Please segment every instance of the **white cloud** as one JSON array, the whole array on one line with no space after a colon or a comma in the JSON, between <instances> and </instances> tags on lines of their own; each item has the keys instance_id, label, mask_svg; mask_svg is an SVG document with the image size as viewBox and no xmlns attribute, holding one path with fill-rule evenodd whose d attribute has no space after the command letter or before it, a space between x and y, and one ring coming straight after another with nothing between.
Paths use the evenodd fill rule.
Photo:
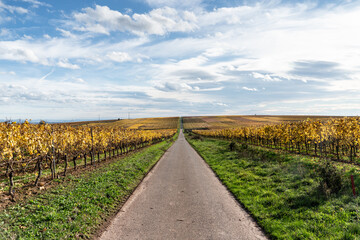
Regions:
<instances>
[{"instance_id":1,"label":"white cloud","mask_svg":"<svg viewBox=\"0 0 360 240\"><path fill-rule=\"evenodd\" d=\"M24 34L22 38L22 39L27 40L33 40L33 37L28 35Z\"/></svg>"},{"instance_id":2,"label":"white cloud","mask_svg":"<svg viewBox=\"0 0 360 240\"><path fill-rule=\"evenodd\" d=\"M200 7L203 0L181 0L183 1L175 0L145 0L146 3L153 7L164 7L169 6L167 7L182 8L191 9L198 8Z\"/></svg>"},{"instance_id":3,"label":"white cloud","mask_svg":"<svg viewBox=\"0 0 360 240\"><path fill-rule=\"evenodd\" d=\"M207 57L217 57L223 55L224 55L225 52L224 49L219 47L220 48L213 48L207 49L205 53L203 54Z\"/></svg>"},{"instance_id":4,"label":"white cloud","mask_svg":"<svg viewBox=\"0 0 360 240\"><path fill-rule=\"evenodd\" d=\"M228 107L228 105L224 103L218 102L220 103L216 103L214 104L222 107Z\"/></svg>"},{"instance_id":5,"label":"white cloud","mask_svg":"<svg viewBox=\"0 0 360 240\"><path fill-rule=\"evenodd\" d=\"M15 76L16 74L16 72L12 71L0 71L0 74L5 75L10 75Z\"/></svg>"},{"instance_id":6,"label":"white cloud","mask_svg":"<svg viewBox=\"0 0 360 240\"><path fill-rule=\"evenodd\" d=\"M194 14L187 11L178 11L172 8L166 7L152 10L147 14L133 14L132 16L125 14L120 13L122 12L111 10L109 7L96 5L95 8L86 8L81 12L77 12L73 14L74 22L68 22L76 31L99 33L108 35L112 32L116 31L125 32L130 32L137 35L153 34L156 35L163 35L170 32L188 32L196 29L196 18Z\"/></svg>"},{"instance_id":7,"label":"white cloud","mask_svg":"<svg viewBox=\"0 0 360 240\"><path fill-rule=\"evenodd\" d=\"M128 53L124 52L119 52L113 51L109 53L106 56L113 61L118 62L123 62L132 61L132 59Z\"/></svg>"},{"instance_id":8,"label":"white cloud","mask_svg":"<svg viewBox=\"0 0 360 240\"><path fill-rule=\"evenodd\" d=\"M168 92L179 91L190 91L195 90L192 87L185 83L184 83L166 82L165 83L157 85L156 88L160 90Z\"/></svg>"},{"instance_id":9,"label":"white cloud","mask_svg":"<svg viewBox=\"0 0 360 240\"><path fill-rule=\"evenodd\" d=\"M258 89L254 88L242 87L243 90L250 91L258 91Z\"/></svg>"},{"instance_id":10,"label":"white cloud","mask_svg":"<svg viewBox=\"0 0 360 240\"><path fill-rule=\"evenodd\" d=\"M59 28L56 28L56 30L60 32L63 37L70 38L76 38L77 36L73 34L69 31Z\"/></svg>"},{"instance_id":11,"label":"white cloud","mask_svg":"<svg viewBox=\"0 0 360 240\"><path fill-rule=\"evenodd\" d=\"M100 66L99 63L104 64L102 67L111 61L118 60L116 61L131 59L135 62L140 62L150 57L136 52L131 55L125 52L125 50L133 50L138 46L148 42L148 38L141 38L121 41L116 43L110 43L105 41L97 44L93 44L87 39L80 36L74 35L70 32L64 31L65 36L64 38L45 36L37 39L23 38L19 40L7 41L0 41L0 60L17 61L25 64L29 62L49 66L58 66L64 68L75 69L79 69L80 67L79 63L92 66L95 65ZM79 64L70 63L75 61Z\"/></svg>"},{"instance_id":12,"label":"white cloud","mask_svg":"<svg viewBox=\"0 0 360 240\"><path fill-rule=\"evenodd\" d=\"M28 3L30 4L34 7L36 8L40 6L49 7L51 7L51 5L47 3L41 1L35 0L22 0L20 1Z\"/></svg>"},{"instance_id":13,"label":"white cloud","mask_svg":"<svg viewBox=\"0 0 360 240\"><path fill-rule=\"evenodd\" d=\"M358 45L354 39L358 39L360 35L356 34L360 21L354 21L360 14L359 7L355 6L351 8L344 9L340 7L331 9L321 10L314 9L314 4L276 6L261 4L230 8L223 8L208 12L204 11L197 16L197 23L200 28L196 31L200 37L191 37L166 41L144 49L145 53L151 57L183 58L197 53L204 52L204 56L209 58L223 56L234 57L226 60L218 59L218 64L211 67L229 66L237 71L250 71L255 72L253 77L272 82L280 81L282 77L288 79L296 79L304 81L322 79L306 76L295 76L290 73L294 62L305 59L306 60L322 61L330 59L341 64L341 69L349 68L353 71L356 67L354 63L358 63L358 58L354 51ZM344 32L344 36L348 35L347 39L339 38L339 29ZM260 76L258 71L271 73ZM342 45L344 39L350 43ZM212 34L214 27L218 32ZM329 21L335 27L329 27ZM349 55L353 60L348 60Z\"/></svg>"},{"instance_id":14,"label":"white cloud","mask_svg":"<svg viewBox=\"0 0 360 240\"><path fill-rule=\"evenodd\" d=\"M224 8L214 9L214 11L209 12L205 12L201 15L200 20L201 18L200 25L203 26L212 26L221 24L222 25L236 25L240 24L244 26L249 25L252 21L254 24L254 17L256 18L261 10L260 3L255 6L250 6L230 7Z\"/></svg>"},{"instance_id":15,"label":"white cloud","mask_svg":"<svg viewBox=\"0 0 360 240\"><path fill-rule=\"evenodd\" d=\"M334 81L330 81L328 82L330 83L325 86L324 87L326 91L335 92L339 91L352 92L360 92L360 80L359 82L360 77L360 73L354 73L351 78L352 79L346 79Z\"/></svg>"},{"instance_id":16,"label":"white cloud","mask_svg":"<svg viewBox=\"0 0 360 240\"><path fill-rule=\"evenodd\" d=\"M85 83L85 80L82 78L74 78L74 81L80 83Z\"/></svg>"},{"instance_id":17,"label":"white cloud","mask_svg":"<svg viewBox=\"0 0 360 240\"><path fill-rule=\"evenodd\" d=\"M263 81L274 82L279 82L282 80L277 77L272 76L269 74L262 74L257 72L253 72L252 75L254 78L258 79L262 79Z\"/></svg>"},{"instance_id":18,"label":"white cloud","mask_svg":"<svg viewBox=\"0 0 360 240\"><path fill-rule=\"evenodd\" d=\"M23 47L19 45L14 42L0 42L0 59L9 60L21 61L25 62L27 61L37 63L41 61L35 52L29 48Z\"/></svg>"},{"instance_id":19,"label":"white cloud","mask_svg":"<svg viewBox=\"0 0 360 240\"><path fill-rule=\"evenodd\" d=\"M78 65L69 63L68 59L60 59L57 64L57 66L64 68L75 69L80 69L80 67Z\"/></svg>"},{"instance_id":20,"label":"white cloud","mask_svg":"<svg viewBox=\"0 0 360 240\"><path fill-rule=\"evenodd\" d=\"M28 13L28 10L24 8L10 5L8 5L4 3L0 0L0 12L3 9L8 11L13 14L14 13L20 14L24 14Z\"/></svg>"},{"instance_id":21,"label":"white cloud","mask_svg":"<svg viewBox=\"0 0 360 240\"><path fill-rule=\"evenodd\" d=\"M360 19L360 6L359 2L348 5L315 8L313 3L298 5L289 3L285 5L275 3L267 4L263 2L249 6L221 8L210 10L189 8L186 12L178 1L147 0L149 4L160 8L141 14L129 12L122 13L103 6L90 7L74 13L66 20L68 24L57 30L61 36L52 36L44 35L37 39L24 38L13 41L0 41L0 59L20 62L21 64L32 63L53 67L57 72L56 76L65 74L57 80L65 79L67 86L81 86L79 93L73 92L69 95L57 95L57 101L78 101L87 99L89 90L93 91L98 80L109 81L108 91L134 89L146 95L149 99L130 100L131 104L144 105L152 101L161 100L165 102L176 101L197 104L211 103L214 107L219 100L231 108L236 109L221 98L233 90L250 91L246 96L255 95L259 98L245 108L251 111L259 106L264 110L278 112L293 110L295 104L284 102L283 110L264 104L258 104L276 90L275 102L279 102L282 97L292 99L292 94L305 90L300 88L314 87L318 93L320 99L338 92L339 105L328 106L327 109L339 107L348 108L350 103L341 105L341 101L351 101L341 97L345 92L356 93L360 91L359 79ZM90 97L92 102L126 104L127 96L103 96L99 93ZM72 76L73 71L55 68L79 69L81 65L86 83ZM34 99L39 96L47 97L33 90L25 95ZM243 94L230 95L225 98L240 102ZM262 92L266 88L267 96L259 96L250 92ZM113 76L119 76L123 88L117 85ZM88 79L91 74L100 74L102 78ZM142 87L130 86L129 79ZM0 35L6 36L10 31L1 30ZM187 33L176 38L174 32ZM23 73L17 72L16 78L24 77ZM201 6L201 1L194 1L194 5ZM187 4L191 5L191 1L184 1L183 6ZM107 34L108 36L99 36L93 33ZM308 82L303 84L297 80ZM164 94L165 90L172 94ZM237 85L235 90L230 88ZM240 107L236 111L243 111ZM50 85L55 88L60 86Z\"/></svg>"}]
</instances>

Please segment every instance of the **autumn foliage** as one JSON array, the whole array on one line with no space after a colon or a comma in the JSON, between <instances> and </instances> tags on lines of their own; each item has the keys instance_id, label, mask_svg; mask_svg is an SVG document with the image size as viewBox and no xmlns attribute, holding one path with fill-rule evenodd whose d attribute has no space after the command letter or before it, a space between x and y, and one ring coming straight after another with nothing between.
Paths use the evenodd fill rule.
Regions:
<instances>
[{"instance_id":1,"label":"autumn foliage","mask_svg":"<svg viewBox=\"0 0 360 240\"><path fill-rule=\"evenodd\" d=\"M344 118L331 119L326 121L306 119L308 120L292 123L285 123L261 126L259 127L242 127L229 129L207 130L194 130L195 133L205 136L217 137L240 141L255 145L287 150L287 151L324 156L340 160L340 159L352 162L358 157L358 153L360 146L360 117L346 117Z\"/></svg>"},{"instance_id":2,"label":"autumn foliage","mask_svg":"<svg viewBox=\"0 0 360 240\"><path fill-rule=\"evenodd\" d=\"M172 136L176 133L176 129L160 130L136 130L126 129L114 126L105 127L103 126L84 126L74 127L64 124L32 124L27 121L23 123L0 123L0 169L5 175L9 177L10 185L10 194L13 195L13 178L16 173L34 171L39 172L35 184L37 184L43 168L51 168L52 179L57 176L56 166L60 163L65 163L63 175L65 175L67 170L69 160L74 161L74 168L76 168L76 159L83 157L86 165L87 158L90 157L92 165L95 160L95 155L100 162L100 154L105 155L104 159L124 153L168 138Z\"/></svg>"}]
</instances>

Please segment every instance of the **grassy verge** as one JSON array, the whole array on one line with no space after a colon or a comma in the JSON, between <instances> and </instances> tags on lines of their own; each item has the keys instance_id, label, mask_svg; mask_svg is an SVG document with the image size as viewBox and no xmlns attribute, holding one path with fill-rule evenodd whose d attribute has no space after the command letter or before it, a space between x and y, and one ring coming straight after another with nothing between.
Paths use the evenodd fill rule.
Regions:
<instances>
[{"instance_id":1,"label":"grassy verge","mask_svg":"<svg viewBox=\"0 0 360 240\"><path fill-rule=\"evenodd\" d=\"M195 138L188 137L188 140L201 155L221 180L234 195L247 209L270 236L274 239L360 239L360 197L354 198L351 191L350 176L359 170L350 166L342 166L341 173L343 177L342 190L337 193L325 193L322 189L322 178L319 172L321 165L316 159L309 157L280 154L270 150L255 148L244 145L239 145L231 152L228 141L195 137ZM360 178L356 177L356 185L360 187Z\"/></svg>"},{"instance_id":2,"label":"grassy verge","mask_svg":"<svg viewBox=\"0 0 360 240\"><path fill-rule=\"evenodd\" d=\"M108 217L115 213L140 182L148 171L151 169L173 142L172 140L167 140L139 151L118 161L99 168L90 173L85 173L77 177L70 176L62 180L65 182L47 192L24 202L13 206L0 212L0 239L51 239L90 238L104 221Z\"/></svg>"},{"instance_id":3,"label":"grassy verge","mask_svg":"<svg viewBox=\"0 0 360 240\"><path fill-rule=\"evenodd\" d=\"M21 173L15 173L14 180L15 185L15 189L18 189L27 185L30 183L34 183L37 177L37 169L33 171ZM9 180L5 173L5 169L1 169L0 178L0 193L8 193L9 185ZM48 167L44 168L44 165L41 176L40 181L47 178L51 177L51 170L49 166L49 162L46 163ZM65 161L63 160L56 164L56 172L58 175L62 175L64 171L65 167ZM85 167L85 161L83 155L75 160L77 168L78 169ZM71 159L69 159L68 164L67 173L71 175L71 172L75 170L74 167L74 161ZM100 157L100 161L104 161L105 153L98 154L100 155L95 154L94 159L95 164L99 161L98 157ZM87 166L89 166L91 162L91 156L86 157L87 162ZM34 163L26 168L30 169L34 169L37 162L33 162ZM131 154L134 150L130 150L123 154Z\"/></svg>"}]
</instances>

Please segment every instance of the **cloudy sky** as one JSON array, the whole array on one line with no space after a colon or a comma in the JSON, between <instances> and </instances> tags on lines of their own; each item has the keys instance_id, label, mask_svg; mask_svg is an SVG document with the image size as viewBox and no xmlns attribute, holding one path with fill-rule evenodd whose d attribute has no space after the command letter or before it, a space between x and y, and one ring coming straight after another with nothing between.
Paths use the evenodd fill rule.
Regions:
<instances>
[{"instance_id":1,"label":"cloudy sky","mask_svg":"<svg viewBox=\"0 0 360 240\"><path fill-rule=\"evenodd\" d=\"M0 118L61 120L127 118L129 113L131 117L238 114L306 114L329 115L358 115L360 111L360 1L304 1L190 0L80 0L0 0Z\"/></svg>"}]
</instances>

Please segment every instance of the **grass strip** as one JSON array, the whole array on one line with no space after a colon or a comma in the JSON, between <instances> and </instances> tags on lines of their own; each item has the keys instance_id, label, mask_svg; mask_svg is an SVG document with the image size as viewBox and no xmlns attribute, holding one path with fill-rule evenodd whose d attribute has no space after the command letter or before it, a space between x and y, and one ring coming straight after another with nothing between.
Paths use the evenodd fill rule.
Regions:
<instances>
[{"instance_id":1,"label":"grass strip","mask_svg":"<svg viewBox=\"0 0 360 240\"><path fill-rule=\"evenodd\" d=\"M149 170L151 169L173 142L173 139L162 142L141 150L116 162L110 164L99 168L90 173L85 173L77 177L72 176L66 177L63 183L45 193L37 196L31 199L8 208L0 212L0 239L76 239L80 238L89 239L106 219L115 213L137 186Z\"/></svg>"},{"instance_id":2,"label":"grass strip","mask_svg":"<svg viewBox=\"0 0 360 240\"><path fill-rule=\"evenodd\" d=\"M313 157L295 156L287 154L281 154L265 149L253 148L248 146L231 151L229 147L230 142L223 140L193 137L186 137L192 146L196 149L226 186L254 217L272 239L360 239L360 197L354 198L351 191L350 180L350 174L354 174L357 170L351 167L342 169L346 182L341 193L327 195L320 191L320 180L318 171L319 163ZM360 186L360 180L358 175L355 180L357 186Z\"/></svg>"}]
</instances>

